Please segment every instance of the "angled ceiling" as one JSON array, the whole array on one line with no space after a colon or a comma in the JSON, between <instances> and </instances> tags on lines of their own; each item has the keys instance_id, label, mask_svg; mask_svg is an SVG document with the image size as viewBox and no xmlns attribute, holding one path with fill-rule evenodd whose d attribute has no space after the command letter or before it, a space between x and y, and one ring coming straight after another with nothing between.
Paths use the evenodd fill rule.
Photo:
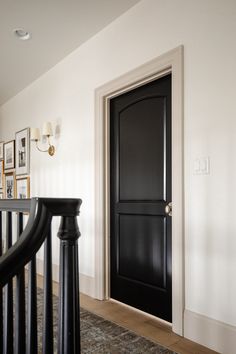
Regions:
<instances>
[{"instance_id":1,"label":"angled ceiling","mask_svg":"<svg viewBox=\"0 0 236 354\"><path fill-rule=\"evenodd\" d=\"M13 0L6 1L0 0L0 7L0 106L23 89L40 76L51 68L66 56L141 0L42 0L38 1L30 0L13 1ZM12 31L17 28L23 28L31 32L32 38L27 41L18 40Z\"/></svg>"}]
</instances>

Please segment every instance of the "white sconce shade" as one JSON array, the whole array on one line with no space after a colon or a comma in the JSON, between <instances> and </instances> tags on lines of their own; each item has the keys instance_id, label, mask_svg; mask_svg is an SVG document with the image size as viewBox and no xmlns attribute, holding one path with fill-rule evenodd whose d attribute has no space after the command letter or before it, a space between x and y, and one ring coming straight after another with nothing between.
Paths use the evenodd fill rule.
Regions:
<instances>
[{"instance_id":1,"label":"white sconce shade","mask_svg":"<svg viewBox=\"0 0 236 354\"><path fill-rule=\"evenodd\" d=\"M51 136L53 135L52 126L50 122L46 122L43 124L42 135L45 136Z\"/></svg>"},{"instance_id":2,"label":"white sconce shade","mask_svg":"<svg viewBox=\"0 0 236 354\"><path fill-rule=\"evenodd\" d=\"M39 128L31 128L31 139L32 141L36 141L40 140L40 133Z\"/></svg>"}]
</instances>

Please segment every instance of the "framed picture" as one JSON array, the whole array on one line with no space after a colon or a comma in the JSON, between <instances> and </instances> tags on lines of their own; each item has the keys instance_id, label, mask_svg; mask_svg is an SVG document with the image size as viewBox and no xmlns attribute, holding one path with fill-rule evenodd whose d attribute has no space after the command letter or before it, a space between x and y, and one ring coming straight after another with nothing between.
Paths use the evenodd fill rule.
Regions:
<instances>
[{"instance_id":1,"label":"framed picture","mask_svg":"<svg viewBox=\"0 0 236 354\"><path fill-rule=\"evenodd\" d=\"M30 128L26 128L22 130L15 133L15 149L16 169L16 175L22 175L29 174L30 170Z\"/></svg>"},{"instance_id":2,"label":"framed picture","mask_svg":"<svg viewBox=\"0 0 236 354\"><path fill-rule=\"evenodd\" d=\"M4 143L4 171L11 169L14 169L15 165L15 140L14 140Z\"/></svg>"},{"instance_id":3,"label":"framed picture","mask_svg":"<svg viewBox=\"0 0 236 354\"><path fill-rule=\"evenodd\" d=\"M27 178L22 178L16 179L16 198L19 199L25 199L30 198L30 181L29 177L25 177Z\"/></svg>"},{"instance_id":4,"label":"framed picture","mask_svg":"<svg viewBox=\"0 0 236 354\"><path fill-rule=\"evenodd\" d=\"M4 157L4 152L3 154L4 146L4 142L0 142L0 159L1 161Z\"/></svg>"},{"instance_id":5,"label":"framed picture","mask_svg":"<svg viewBox=\"0 0 236 354\"><path fill-rule=\"evenodd\" d=\"M0 162L0 189L4 188L3 187L3 181L4 167L3 169L4 165L4 161L2 159Z\"/></svg>"},{"instance_id":6,"label":"framed picture","mask_svg":"<svg viewBox=\"0 0 236 354\"><path fill-rule=\"evenodd\" d=\"M15 178L14 173L7 173L9 174L5 174L5 176L4 195L6 199L14 199L15 195Z\"/></svg>"}]
</instances>

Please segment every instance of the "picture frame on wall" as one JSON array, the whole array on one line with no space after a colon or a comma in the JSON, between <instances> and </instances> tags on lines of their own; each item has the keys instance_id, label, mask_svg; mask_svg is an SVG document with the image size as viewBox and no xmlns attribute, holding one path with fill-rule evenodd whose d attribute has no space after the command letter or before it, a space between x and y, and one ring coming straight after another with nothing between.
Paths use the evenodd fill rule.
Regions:
<instances>
[{"instance_id":1,"label":"picture frame on wall","mask_svg":"<svg viewBox=\"0 0 236 354\"><path fill-rule=\"evenodd\" d=\"M26 178L20 178L16 179L16 198L19 199L26 199L30 198L30 181L29 177L24 177Z\"/></svg>"},{"instance_id":2,"label":"picture frame on wall","mask_svg":"<svg viewBox=\"0 0 236 354\"><path fill-rule=\"evenodd\" d=\"M5 143L4 144L4 171L5 171L16 168L15 167L15 140L11 140L13 141L9 141Z\"/></svg>"},{"instance_id":3,"label":"picture frame on wall","mask_svg":"<svg viewBox=\"0 0 236 354\"><path fill-rule=\"evenodd\" d=\"M1 161L4 157L4 142L0 142L0 159Z\"/></svg>"},{"instance_id":4,"label":"picture frame on wall","mask_svg":"<svg viewBox=\"0 0 236 354\"><path fill-rule=\"evenodd\" d=\"M3 187L3 182L4 168L4 161L2 160L0 160L0 189L4 188Z\"/></svg>"},{"instance_id":5,"label":"picture frame on wall","mask_svg":"<svg viewBox=\"0 0 236 354\"><path fill-rule=\"evenodd\" d=\"M14 199L15 197L15 177L14 173L9 173L5 174L4 192L5 199Z\"/></svg>"},{"instance_id":6,"label":"picture frame on wall","mask_svg":"<svg viewBox=\"0 0 236 354\"><path fill-rule=\"evenodd\" d=\"M30 173L30 128L26 128L22 130L15 133L15 150L16 170L16 176L22 175L26 175Z\"/></svg>"}]
</instances>

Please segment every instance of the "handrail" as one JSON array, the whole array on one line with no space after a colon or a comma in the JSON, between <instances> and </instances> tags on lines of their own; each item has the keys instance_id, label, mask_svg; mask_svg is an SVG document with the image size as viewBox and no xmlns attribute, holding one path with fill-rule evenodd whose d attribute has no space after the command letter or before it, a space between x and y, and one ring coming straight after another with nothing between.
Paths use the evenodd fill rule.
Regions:
<instances>
[{"instance_id":1,"label":"handrail","mask_svg":"<svg viewBox=\"0 0 236 354\"><path fill-rule=\"evenodd\" d=\"M34 199L0 199L0 211L6 211L25 212L30 212L31 206L31 201Z\"/></svg>"},{"instance_id":2,"label":"handrail","mask_svg":"<svg viewBox=\"0 0 236 354\"><path fill-rule=\"evenodd\" d=\"M18 273L21 268L24 267L37 252L46 238L51 222L52 216L70 216L74 217L79 215L79 211L82 200L78 199L40 198L34 198L31 200L22 201L18 200L0 200L0 211L12 211L25 212L30 210L29 219L27 225L18 241L0 258L0 285L3 286L14 276Z\"/></svg>"},{"instance_id":3,"label":"handrail","mask_svg":"<svg viewBox=\"0 0 236 354\"><path fill-rule=\"evenodd\" d=\"M57 235L60 240L59 291L58 349L59 354L71 353L75 354L80 353L80 333L79 300L78 240L80 233L76 218L80 214L81 199L64 198L35 198L23 200L0 200L0 248L2 239L2 214L6 213L6 230L5 234L7 249L3 256L0 249L0 352L6 354L15 352L19 354L30 354L38 352L37 315L36 260L36 254L44 242L44 299L43 354L54 354L53 343L52 289L52 265L51 242L52 234L51 225L53 216L61 216L61 221ZM12 212L17 214L17 240L12 246ZM28 297L27 316L26 314L24 268L28 264ZM23 216L26 212L29 216L25 229L23 231ZM4 317L2 311L3 297L2 288L5 287L4 298L5 296ZM13 314L13 294L16 290L15 305L15 320ZM12 282L13 277L16 277L16 289L13 291Z\"/></svg>"}]
</instances>

